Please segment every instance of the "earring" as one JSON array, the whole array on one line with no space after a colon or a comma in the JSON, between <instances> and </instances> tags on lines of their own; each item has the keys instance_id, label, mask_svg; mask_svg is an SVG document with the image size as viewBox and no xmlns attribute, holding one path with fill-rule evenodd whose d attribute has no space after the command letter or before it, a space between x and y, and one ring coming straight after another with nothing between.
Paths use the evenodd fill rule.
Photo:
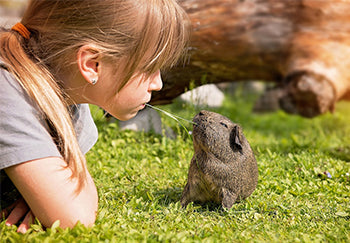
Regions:
<instances>
[{"instance_id":1,"label":"earring","mask_svg":"<svg viewBox=\"0 0 350 243\"><path fill-rule=\"evenodd\" d=\"M91 84L94 85L96 84L98 80L96 78L92 78L94 79L91 79Z\"/></svg>"}]
</instances>

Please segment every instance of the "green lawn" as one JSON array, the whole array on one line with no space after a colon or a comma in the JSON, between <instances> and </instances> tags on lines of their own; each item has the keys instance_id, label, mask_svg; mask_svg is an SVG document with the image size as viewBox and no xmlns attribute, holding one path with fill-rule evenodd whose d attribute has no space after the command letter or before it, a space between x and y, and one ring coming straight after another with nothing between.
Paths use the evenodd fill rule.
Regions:
<instances>
[{"instance_id":1,"label":"green lawn","mask_svg":"<svg viewBox=\"0 0 350 243\"><path fill-rule=\"evenodd\" d=\"M89 229L79 225L72 229L61 230L57 225L45 231L36 223L26 235L16 234L16 227L7 228L2 221L0 225L0 242L7 242L186 242L350 242L350 103L339 102L335 114L327 114L311 120L286 114L281 111L268 114L252 114L251 109L255 97L245 97L238 94L227 96L224 106L219 109L210 109L231 118L235 122L241 124L257 158L259 169L259 180L257 188L252 195L246 200L234 205L231 210L203 207L191 204L183 210L178 202L187 179L188 167L193 154L192 141L185 129L192 130L190 124L185 124L186 129L170 118L162 115L164 123L171 127L178 135L176 139L170 139L158 135L127 131L121 132L116 123L108 124L99 109L93 107L92 111L100 132L98 143L87 156L89 167L98 189L100 200L98 216L95 226ZM200 109L179 103L160 107L190 120Z\"/></svg>"}]
</instances>

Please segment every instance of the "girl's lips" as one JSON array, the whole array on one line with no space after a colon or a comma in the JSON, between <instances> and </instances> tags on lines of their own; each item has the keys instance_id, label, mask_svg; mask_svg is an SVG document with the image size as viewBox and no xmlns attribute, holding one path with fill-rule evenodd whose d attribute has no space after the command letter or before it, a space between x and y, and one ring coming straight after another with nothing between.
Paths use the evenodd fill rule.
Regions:
<instances>
[{"instance_id":1,"label":"girl's lips","mask_svg":"<svg viewBox=\"0 0 350 243\"><path fill-rule=\"evenodd\" d=\"M141 105L143 106L144 107L151 101L149 100Z\"/></svg>"}]
</instances>

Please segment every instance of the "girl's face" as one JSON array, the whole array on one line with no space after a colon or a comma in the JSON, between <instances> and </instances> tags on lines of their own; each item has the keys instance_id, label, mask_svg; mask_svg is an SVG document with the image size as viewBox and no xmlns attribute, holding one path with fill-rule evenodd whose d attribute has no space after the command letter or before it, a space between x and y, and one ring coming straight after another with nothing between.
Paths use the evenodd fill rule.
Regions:
<instances>
[{"instance_id":1,"label":"girl's face","mask_svg":"<svg viewBox=\"0 0 350 243\"><path fill-rule=\"evenodd\" d=\"M132 118L136 115L138 111L143 109L147 103L151 100L151 95L152 91L160 91L163 85L159 69L158 71L147 77L145 74L139 74L135 75L127 82L125 86L118 91L120 85L116 85L117 82L114 77L116 76L109 73L105 73L94 87L99 94L96 101L96 105L100 106L113 116L120 120L128 120Z\"/></svg>"},{"instance_id":2,"label":"girl's face","mask_svg":"<svg viewBox=\"0 0 350 243\"><path fill-rule=\"evenodd\" d=\"M115 67L101 67L98 80L95 85L87 84L85 87L81 96L86 103L90 103L98 106L102 108L119 120L127 120L132 118L136 115L138 111L143 109L147 103L151 100L151 95L152 91L157 91L161 90L163 84L159 70L151 75L147 76L144 74L136 74L119 90L120 85L120 81L119 81L115 71Z\"/></svg>"}]
</instances>

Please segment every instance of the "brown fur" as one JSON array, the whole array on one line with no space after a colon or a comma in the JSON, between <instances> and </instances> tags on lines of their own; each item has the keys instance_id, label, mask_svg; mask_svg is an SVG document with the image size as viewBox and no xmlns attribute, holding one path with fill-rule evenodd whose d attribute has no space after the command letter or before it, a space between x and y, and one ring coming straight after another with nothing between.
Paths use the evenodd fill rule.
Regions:
<instances>
[{"instance_id":1,"label":"brown fur","mask_svg":"<svg viewBox=\"0 0 350 243\"><path fill-rule=\"evenodd\" d=\"M194 155L191 162L188 175L188 181L182 194L181 204L184 208L188 203L193 202L205 203L208 202L221 203L224 208L231 208L235 202L246 198L252 194L256 187L258 179L258 169L256 160L252 150L242 131L241 127L220 114L203 110L195 116L193 120L195 124L193 128L193 133Z\"/></svg>"}]
</instances>

